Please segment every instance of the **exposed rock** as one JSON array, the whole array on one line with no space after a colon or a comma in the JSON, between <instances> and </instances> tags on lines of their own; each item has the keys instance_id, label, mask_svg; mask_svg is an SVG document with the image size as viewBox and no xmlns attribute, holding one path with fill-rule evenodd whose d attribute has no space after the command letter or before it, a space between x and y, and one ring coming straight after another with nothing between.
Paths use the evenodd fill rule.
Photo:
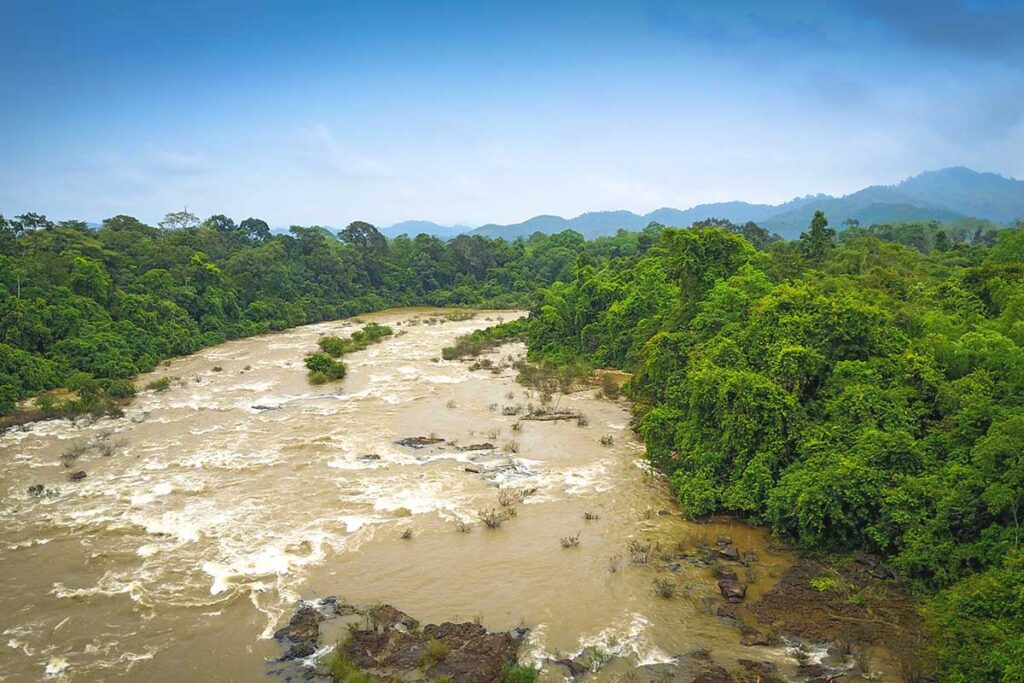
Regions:
<instances>
[{"instance_id":1,"label":"exposed rock","mask_svg":"<svg viewBox=\"0 0 1024 683\"><path fill-rule=\"evenodd\" d=\"M43 495L45 491L45 486L41 484L37 484L29 487L27 491L30 496L38 497Z\"/></svg>"},{"instance_id":2,"label":"exposed rock","mask_svg":"<svg viewBox=\"0 0 1024 683\"><path fill-rule=\"evenodd\" d=\"M493 450L495 447L495 445L489 442L483 442L485 443L472 444L465 446L459 446L457 450L466 452L471 451Z\"/></svg>"},{"instance_id":3,"label":"exposed rock","mask_svg":"<svg viewBox=\"0 0 1024 683\"><path fill-rule=\"evenodd\" d=\"M378 461L381 459L381 455L374 453L369 454L360 455L357 459L361 461Z\"/></svg>"},{"instance_id":4,"label":"exposed rock","mask_svg":"<svg viewBox=\"0 0 1024 683\"><path fill-rule=\"evenodd\" d=\"M734 544L731 538L727 536L719 536L716 540L716 545L723 547L730 546Z\"/></svg>"},{"instance_id":5,"label":"exposed rock","mask_svg":"<svg viewBox=\"0 0 1024 683\"><path fill-rule=\"evenodd\" d=\"M79 470L73 473L69 474L68 479L71 481L79 481L84 480L87 476L87 472Z\"/></svg>"},{"instance_id":6,"label":"exposed rock","mask_svg":"<svg viewBox=\"0 0 1024 683\"><path fill-rule=\"evenodd\" d=\"M576 420L581 416L577 413L565 411L566 412L556 412L540 414L532 413L526 415L521 419L532 421L548 421L571 420Z\"/></svg>"},{"instance_id":7,"label":"exposed rock","mask_svg":"<svg viewBox=\"0 0 1024 683\"><path fill-rule=\"evenodd\" d=\"M313 655L316 651L316 646L312 641L304 640L290 646L283 656L279 660L286 661L305 658Z\"/></svg>"},{"instance_id":8,"label":"exposed rock","mask_svg":"<svg viewBox=\"0 0 1024 683\"><path fill-rule=\"evenodd\" d=\"M736 547L732 545L727 545L719 548L718 555L723 559L734 561L739 561L740 557L740 553Z\"/></svg>"},{"instance_id":9,"label":"exposed rock","mask_svg":"<svg viewBox=\"0 0 1024 683\"><path fill-rule=\"evenodd\" d=\"M715 567L715 578L723 580L737 581L738 577L736 571L730 567L722 566Z\"/></svg>"},{"instance_id":10,"label":"exposed rock","mask_svg":"<svg viewBox=\"0 0 1024 683\"><path fill-rule=\"evenodd\" d=\"M324 620L324 616L313 606L303 604L297 611L290 620L288 625L275 632L274 637L280 641L289 640L296 644L307 641L315 644L319 637L319 623Z\"/></svg>"},{"instance_id":11,"label":"exposed rock","mask_svg":"<svg viewBox=\"0 0 1024 683\"><path fill-rule=\"evenodd\" d=\"M561 659L559 660L554 660L555 664L567 668L573 677L577 677L586 673L590 669L581 663L571 659Z\"/></svg>"},{"instance_id":12,"label":"exposed rock","mask_svg":"<svg viewBox=\"0 0 1024 683\"><path fill-rule=\"evenodd\" d=\"M756 646L769 645L770 641L768 637L758 630L746 627L743 630L740 642L742 645L749 646Z\"/></svg>"},{"instance_id":13,"label":"exposed rock","mask_svg":"<svg viewBox=\"0 0 1024 683\"><path fill-rule=\"evenodd\" d=\"M731 602L739 602L744 599L747 587L744 583L734 580L723 579L717 582L722 595Z\"/></svg>"},{"instance_id":14,"label":"exposed rock","mask_svg":"<svg viewBox=\"0 0 1024 683\"><path fill-rule=\"evenodd\" d=\"M422 448L444 442L443 438L431 436L417 436L415 437L408 437L395 441L397 445L415 448Z\"/></svg>"},{"instance_id":15,"label":"exposed rock","mask_svg":"<svg viewBox=\"0 0 1024 683\"><path fill-rule=\"evenodd\" d=\"M741 562L746 565L754 564L758 561L758 557L756 553L752 551L747 550L742 552Z\"/></svg>"},{"instance_id":16,"label":"exposed rock","mask_svg":"<svg viewBox=\"0 0 1024 683\"><path fill-rule=\"evenodd\" d=\"M739 619L739 615L738 610L740 606L736 603L727 602L719 605L716 611L717 616L732 619Z\"/></svg>"},{"instance_id":17,"label":"exposed rock","mask_svg":"<svg viewBox=\"0 0 1024 683\"><path fill-rule=\"evenodd\" d=\"M399 626L407 630L414 630L418 627L419 622L403 612L387 604L376 606L371 608L368 613L371 625L378 630L387 630Z\"/></svg>"},{"instance_id":18,"label":"exposed rock","mask_svg":"<svg viewBox=\"0 0 1024 683\"><path fill-rule=\"evenodd\" d=\"M502 668L506 662L515 660L519 642L508 633L490 633L481 625L470 623L444 623L439 625L428 625L419 634L391 629L384 631L355 631L344 647L344 654L358 667L378 673L385 678L400 672L412 672L423 666L423 657L431 640L437 640L444 644L447 654L440 660L429 665L424 672L427 678L449 677L456 683L489 683L500 680Z\"/></svg>"},{"instance_id":19,"label":"exposed rock","mask_svg":"<svg viewBox=\"0 0 1024 683\"><path fill-rule=\"evenodd\" d=\"M269 411L280 410L283 406L272 406L257 404L251 406L251 409L261 411Z\"/></svg>"},{"instance_id":20,"label":"exposed rock","mask_svg":"<svg viewBox=\"0 0 1024 683\"><path fill-rule=\"evenodd\" d=\"M718 666L712 666L702 671L693 679L693 683L734 683L734 679L725 668Z\"/></svg>"},{"instance_id":21,"label":"exposed rock","mask_svg":"<svg viewBox=\"0 0 1024 683\"><path fill-rule=\"evenodd\" d=\"M469 464L465 466L464 471L469 473L480 474L482 471L481 465L473 463L475 464Z\"/></svg>"}]
</instances>

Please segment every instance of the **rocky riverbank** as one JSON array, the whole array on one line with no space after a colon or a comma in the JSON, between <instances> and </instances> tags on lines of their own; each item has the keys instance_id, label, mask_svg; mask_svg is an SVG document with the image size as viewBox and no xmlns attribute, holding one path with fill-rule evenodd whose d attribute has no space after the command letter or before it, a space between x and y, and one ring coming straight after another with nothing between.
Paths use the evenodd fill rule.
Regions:
<instances>
[{"instance_id":1,"label":"rocky riverbank","mask_svg":"<svg viewBox=\"0 0 1024 683\"><path fill-rule=\"evenodd\" d=\"M417 620L390 605L358 606L346 604L334 598L301 603L287 625L275 633L285 652L271 666L271 672L287 681L317 679L335 680L444 681L451 683L488 683L501 680L516 669L519 647L528 632L524 628L508 632L490 632L480 624L471 622L421 625Z\"/></svg>"}]
</instances>

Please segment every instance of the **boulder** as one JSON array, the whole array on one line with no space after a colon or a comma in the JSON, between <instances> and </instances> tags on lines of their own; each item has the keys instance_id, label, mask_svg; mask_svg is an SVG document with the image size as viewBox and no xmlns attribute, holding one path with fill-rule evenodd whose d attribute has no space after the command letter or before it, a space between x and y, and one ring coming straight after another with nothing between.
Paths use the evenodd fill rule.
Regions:
<instances>
[{"instance_id":1,"label":"boulder","mask_svg":"<svg viewBox=\"0 0 1024 683\"><path fill-rule=\"evenodd\" d=\"M571 676L576 677L583 675L590 669L583 664L571 659L560 659L554 661L555 664L567 668Z\"/></svg>"},{"instance_id":2,"label":"boulder","mask_svg":"<svg viewBox=\"0 0 1024 683\"><path fill-rule=\"evenodd\" d=\"M395 441L397 445L415 448L422 448L444 442L443 438L431 436L417 436L415 437L408 437Z\"/></svg>"},{"instance_id":3,"label":"boulder","mask_svg":"<svg viewBox=\"0 0 1024 683\"><path fill-rule=\"evenodd\" d=\"M722 595L731 602L739 602L744 599L747 587L744 583L734 580L723 579L718 581L719 588Z\"/></svg>"},{"instance_id":4,"label":"boulder","mask_svg":"<svg viewBox=\"0 0 1024 683\"><path fill-rule=\"evenodd\" d=\"M739 619L738 609L740 604L728 602L719 605L716 611L716 615L720 617L737 620Z\"/></svg>"},{"instance_id":5,"label":"boulder","mask_svg":"<svg viewBox=\"0 0 1024 683\"><path fill-rule=\"evenodd\" d=\"M719 557L731 561L739 561L740 557L740 553L736 547L732 545L727 545L719 548L717 552Z\"/></svg>"},{"instance_id":6,"label":"boulder","mask_svg":"<svg viewBox=\"0 0 1024 683\"><path fill-rule=\"evenodd\" d=\"M77 471L68 475L68 479L71 481L79 481L83 480L87 477L87 473L84 471Z\"/></svg>"},{"instance_id":7,"label":"boulder","mask_svg":"<svg viewBox=\"0 0 1024 683\"><path fill-rule=\"evenodd\" d=\"M752 628L746 627L743 630L740 642L742 645L749 646L762 646L771 644L769 638L761 632Z\"/></svg>"},{"instance_id":8,"label":"boulder","mask_svg":"<svg viewBox=\"0 0 1024 683\"><path fill-rule=\"evenodd\" d=\"M319 623L325 619L320 612L310 605L302 605L291 618L288 625L275 632L274 637L279 641L287 640L297 644L307 641L315 645L319 637Z\"/></svg>"},{"instance_id":9,"label":"boulder","mask_svg":"<svg viewBox=\"0 0 1024 683\"><path fill-rule=\"evenodd\" d=\"M370 623L374 625L379 630L387 630L396 627L400 627L407 630L414 630L418 627L419 622L403 612L387 604L372 607L369 611Z\"/></svg>"}]
</instances>

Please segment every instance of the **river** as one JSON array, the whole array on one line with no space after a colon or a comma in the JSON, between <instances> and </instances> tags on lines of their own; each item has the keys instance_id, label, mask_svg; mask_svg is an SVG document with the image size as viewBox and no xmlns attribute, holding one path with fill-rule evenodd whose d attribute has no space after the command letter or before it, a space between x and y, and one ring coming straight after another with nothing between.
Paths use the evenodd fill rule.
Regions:
<instances>
[{"instance_id":1,"label":"river","mask_svg":"<svg viewBox=\"0 0 1024 683\"><path fill-rule=\"evenodd\" d=\"M523 624L533 629L523 653L528 660L575 653L588 644L648 664L702 648L727 665L745 657L772 660L784 671L794 663L785 647L741 647L737 630L713 614L720 599L710 570L697 564L637 566L630 561L629 541L658 542L667 550L728 534L740 548L759 555L747 599L756 598L793 562L793 556L773 550L764 531L726 520L699 526L681 519L661 479L644 468L642 445L628 429L629 405L597 397L592 389L556 398L561 406L586 415L590 423L522 421L502 409L540 400L514 380L515 370L472 369L469 361L441 361L440 350L460 335L521 313L481 310L471 319L446 320L444 310L400 309L235 341L170 361L137 382L141 386L163 376L174 378L168 391L142 391L119 418L72 424L64 420L33 423L0 435L0 680L261 681L280 647L269 637L300 599L336 595L356 603L389 602L424 622L475 618L496 631ZM396 335L345 358L350 373L342 383L309 386L302 360L322 334L348 335L369 320L393 326ZM496 506L498 488L536 489L499 530L487 530L477 519L478 510ZM435 434L446 442L422 450L399 446L396 439ZM665 600L651 588L659 577L675 582L679 596ZM526 353L522 344L509 344L489 355L496 361ZM78 444L87 448L66 468L60 457ZM559 539L578 534L579 547L563 549ZM493 451L463 449L483 441L495 444ZM40 497L27 492L38 483L50 490ZM471 534L456 531L459 519L472 524ZM70 472L86 471L82 481L69 481Z\"/></svg>"}]
</instances>

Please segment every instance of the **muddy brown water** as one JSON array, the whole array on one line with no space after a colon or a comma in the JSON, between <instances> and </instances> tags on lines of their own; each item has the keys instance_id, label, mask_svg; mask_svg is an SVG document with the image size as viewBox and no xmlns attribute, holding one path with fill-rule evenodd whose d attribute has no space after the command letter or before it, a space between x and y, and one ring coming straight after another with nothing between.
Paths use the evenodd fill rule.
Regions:
<instances>
[{"instance_id":1,"label":"muddy brown water","mask_svg":"<svg viewBox=\"0 0 1024 683\"><path fill-rule=\"evenodd\" d=\"M531 626L524 660L571 655L590 644L638 663L655 663L702 647L727 668L743 657L774 661L785 672L796 666L787 647L742 647L737 630L713 615L720 599L708 568L684 563L679 571L631 564L627 546L634 539L671 548L724 534L760 557L748 599L766 590L794 559L771 549L765 531L727 520L702 526L681 519L662 481L643 467L642 446L628 429L628 406L582 391L558 398L561 407L586 414L590 423L521 421L502 408L540 402L538 397L514 382L514 371L472 370L468 361L440 361L440 349L460 335L521 313L483 310L470 320L443 320L444 311L404 308L227 343L166 364L139 383L165 376L178 378L166 392L142 392L121 417L88 424L53 421L34 424L0 435L0 680L260 681L280 647L269 637L302 598L336 595L357 603L388 602L424 621L480 619L490 629ZM346 358L350 375L341 383L315 387L307 385L302 359L323 334L348 334L370 320L394 326L400 334ZM499 530L488 530L476 519L478 510L497 506L498 486L537 489ZM433 433L453 443L419 450L397 446L396 439ZM659 577L675 581L679 597L663 600L651 588ZM59 457L76 444L95 444L67 468ZM510 344L489 355L496 361L525 353L521 344ZM460 446L490 441L495 452L459 450ZM560 538L579 534L579 548L562 549ZM31 497L26 490L39 483L55 494ZM459 519L472 524L471 534L455 531ZM84 481L69 482L68 474L86 470Z\"/></svg>"}]
</instances>

